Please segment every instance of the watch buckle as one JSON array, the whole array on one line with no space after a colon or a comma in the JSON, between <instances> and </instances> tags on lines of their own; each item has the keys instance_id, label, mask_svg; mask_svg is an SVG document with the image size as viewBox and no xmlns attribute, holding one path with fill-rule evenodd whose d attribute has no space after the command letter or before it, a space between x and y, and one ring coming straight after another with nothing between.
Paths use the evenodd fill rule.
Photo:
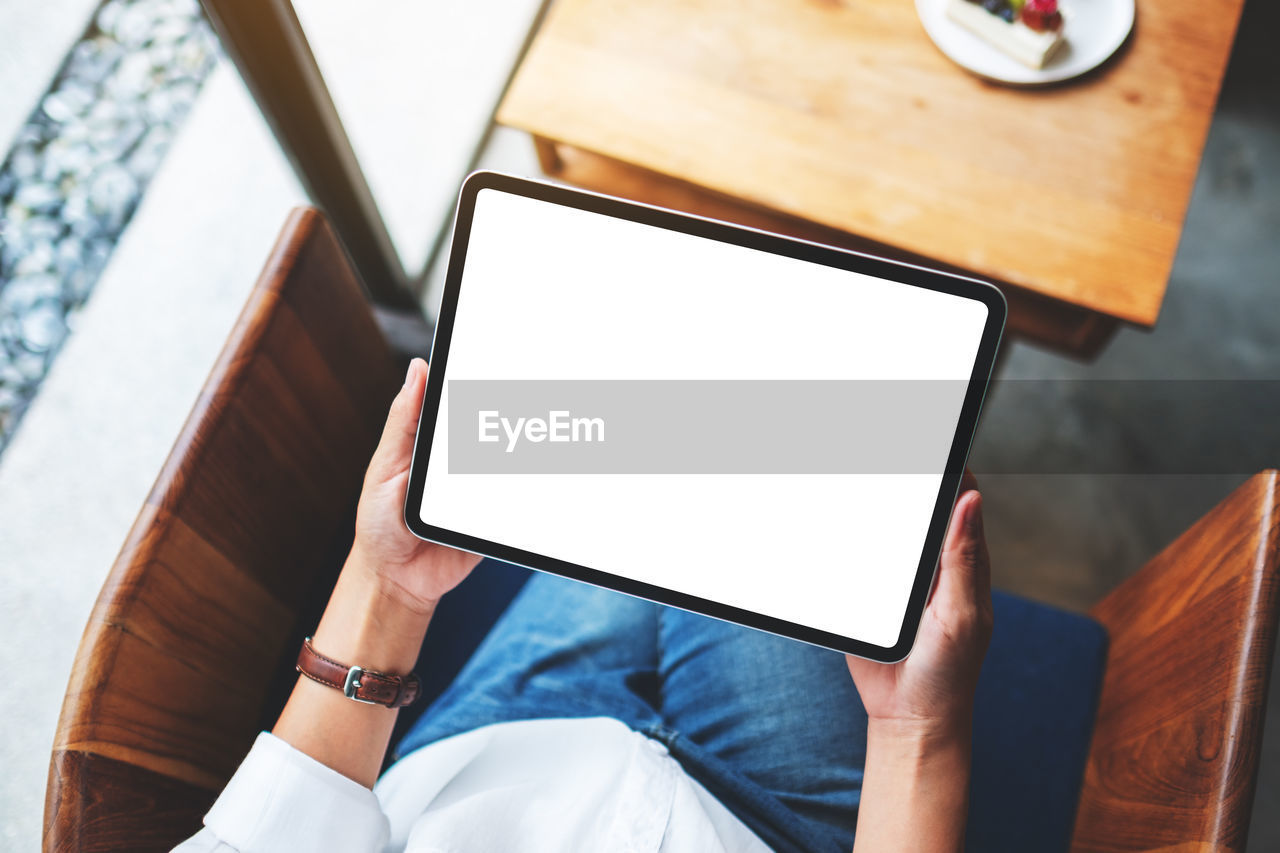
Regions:
<instances>
[{"instance_id":1,"label":"watch buckle","mask_svg":"<svg viewBox=\"0 0 1280 853\"><path fill-rule=\"evenodd\" d=\"M349 668L342 690L345 697L364 704L379 704L372 700L361 698L355 694L362 685L360 680L364 673L363 668L357 665Z\"/></svg>"}]
</instances>

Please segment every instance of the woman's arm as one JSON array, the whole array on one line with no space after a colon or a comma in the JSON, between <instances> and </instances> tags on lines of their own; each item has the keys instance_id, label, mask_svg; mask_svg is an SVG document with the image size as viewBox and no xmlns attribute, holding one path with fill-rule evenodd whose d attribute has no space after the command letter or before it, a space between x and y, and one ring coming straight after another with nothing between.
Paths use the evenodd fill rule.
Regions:
<instances>
[{"instance_id":1,"label":"woman's arm","mask_svg":"<svg viewBox=\"0 0 1280 853\"><path fill-rule=\"evenodd\" d=\"M891 723L873 721L869 724L867 753L854 852L893 850L954 852L963 850L970 762L970 740L968 731L944 732L898 727Z\"/></svg>"},{"instance_id":2,"label":"woman's arm","mask_svg":"<svg viewBox=\"0 0 1280 853\"><path fill-rule=\"evenodd\" d=\"M971 489L958 499L947 535L934 588L911 655L901 663L886 665L850 657L848 665L869 716L867 753L854 852L893 850L950 853L963 850L968 797L974 693L992 628L989 560L983 530L980 495ZM970 474L966 475L965 488L977 488Z\"/></svg>"},{"instance_id":3,"label":"woman's arm","mask_svg":"<svg viewBox=\"0 0 1280 853\"><path fill-rule=\"evenodd\" d=\"M313 638L313 647L322 655L341 662L391 674L408 674L416 661L428 623L441 596L459 583L480 560L476 556L419 540L406 529L402 520L403 504L427 370L424 362L416 358L393 405L381 440L368 469L359 503L354 544ZM386 707L355 702L336 690L300 676L272 734L361 785L372 787L381 766L397 713Z\"/></svg>"}]
</instances>

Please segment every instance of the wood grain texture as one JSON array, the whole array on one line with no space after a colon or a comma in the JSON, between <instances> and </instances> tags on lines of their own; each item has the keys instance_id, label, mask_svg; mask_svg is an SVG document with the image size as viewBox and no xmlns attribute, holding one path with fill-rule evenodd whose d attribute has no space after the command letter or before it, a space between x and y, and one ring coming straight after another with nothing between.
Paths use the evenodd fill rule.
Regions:
<instances>
[{"instance_id":1,"label":"wood grain texture","mask_svg":"<svg viewBox=\"0 0 1280 853\"><path fill-rule=\"evenodd\" d=\"M1127 47L1100 71L1067 85L1035 91L989 85L954 66L931 43L906 0L647 0L557 0L498 111L501 122L747 202L890 245L1121 320L1148 326L1155 323L1243 1L1140 0L1135 34Z\"/></svg>"},{"instance_id":2,"label":"wood grain texture","mask_svg":"<svg viewBox=\"0 0 1280 853\"><path fill-rule=\"evenodd\" d=\"M544 172L574 185L649 204L846 249L965 274L969 271L842 231L752 205L655 172L536 136L533 141ZM1064 304L1025 289L1002 283L1009 309L1006 333L1084 360L1095 356L1114 334L1119 322L1089 310Z\"/></svg>"},{"instance_id":3,"label":"wood grain texture","mask_svg":"<svg viewBox=\"0 0 1280 853\"><path fill-rule=\"evenodd\" d=\"M50 771L51 783L55 778L59 784L50 786L50 794L58 799L49 803L45 815L46 850L169 851L175 842L200 824L202 818L216 798L216 792L111 758L80 751L55 752ZM67 813L66 809L73 809L81 826L75 835L66 834L50 824ZM53 838L59 839L56 847L50 842Z\"/></svg>"},{"instance_id":4,"label":"wood grain texture","mask_svg":"<svg viewBox=\"0 0 1280 853\"><path fill-rule=\"evenodd\" d=\"M166 849L197 829L202 812L233 772L260 729L264 707L277 699L281 674L287 676L304 612L326 597L344 550L365 467L377 441L389 402L399 387L399 370L378 331L355 275L331 230L314 209L294 211L99 595L77 655L55 738L46 806L46 850L121 850L120 839L138 833L128 850Z\"/></svg>"},{"instance_id":5,"label":"wood grain texture","mask_svg":"<svg viewBox=\"0 0 1280 853\"><path fill-rule=\"evenodd\" d=\"M1244 851L1253 798L1280 599L1280 472L1268 471L1254 476L1091 611L1107 628L1110 638L1107 666L1075 829L1073 850L1111 853L1159 849Z\"/></svg>"}]
</instances>

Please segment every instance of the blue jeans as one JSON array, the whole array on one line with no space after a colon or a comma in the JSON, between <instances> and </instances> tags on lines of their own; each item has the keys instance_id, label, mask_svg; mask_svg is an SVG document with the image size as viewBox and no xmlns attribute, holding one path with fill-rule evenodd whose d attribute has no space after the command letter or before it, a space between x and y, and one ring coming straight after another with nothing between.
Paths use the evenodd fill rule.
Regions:
<instances>
[{"instance_id":1,"label":"blue jeans","mask_svg":"<svg viewBox=\"0 0 1280 853\"><path fill-rule=\"evenodd\" d=\"M865 756L867 718L841 654L549 575L537 574L528 582L453 683L423 715L395 749L397 758L432 742L493 723L529 719L610 716L663 743L684 768L774 849L782 851L848 851L852 848Z\"/></svg>"}]
</instances>

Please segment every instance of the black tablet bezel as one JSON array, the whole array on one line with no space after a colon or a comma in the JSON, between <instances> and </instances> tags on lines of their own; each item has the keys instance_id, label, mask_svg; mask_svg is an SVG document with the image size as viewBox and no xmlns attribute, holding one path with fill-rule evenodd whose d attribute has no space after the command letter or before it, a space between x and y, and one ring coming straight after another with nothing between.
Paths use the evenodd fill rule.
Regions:
<instances>
[{"instance_id":1,"label":"black tablet bezel","mask_svg":"<svg viewBox=\"0 0 1280 853\"><path fill-rule=\"evenodd\" d=\"M431 366L421 412L404 511L407 528L422 539L558 575L888 664L905 658L913 645L935 573L945 532L959 487L1008 312L1004 298L995 286L982 281L807 242L602 195L483 170L470 175L461 187L443 294L430 359ZM420 512L476 199L483 189L491 189L875 277L980 301L989 310L898 639L893 646L885 647L527 551L431 525L421 521Z\"/></svg>"}]
</instances>

